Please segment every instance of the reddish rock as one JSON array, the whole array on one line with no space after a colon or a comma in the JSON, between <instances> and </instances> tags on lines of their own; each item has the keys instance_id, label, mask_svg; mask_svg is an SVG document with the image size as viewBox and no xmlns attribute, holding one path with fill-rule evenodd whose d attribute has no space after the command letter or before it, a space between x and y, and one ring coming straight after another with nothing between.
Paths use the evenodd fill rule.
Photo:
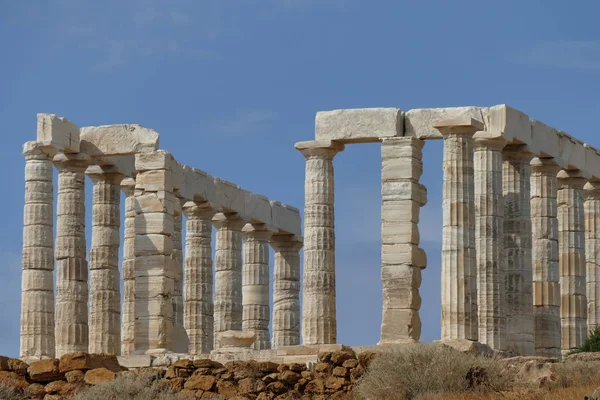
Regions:
<instances>
[{"instance_id":1,"label":"reddish rock","mask_svg":"<svg viewBox=\"0 0 600 400\"><path fill-rule=\"evenodd\" d=\"M352 382L354 382L361 378L365 371L363 367L359 365L360 366L358 366L350 371L350 377Z\"/></svg>"},{"instance_id":2,"label":"reddish rock","mask_svg":"<svg viewBox=\"0 0 600 400\"><path fill-rule=\"evenodd\" d=\"M325 363L320 363L316 364L314 369L315 373L320 374L327 374L331 372L331 367L329 364Z\"/></svg>"},{"instance_id":3,"label":"reddish rock","mask_svg":"<svg viewBox=\"0 0 600 400\"><path fill-rule=\"evenodd\" d=\"M8 370L16 373L20 375L25 376L27 373L29 365L23 361L18 359L13 358L9 358L7 361L8 366Z\"/></svg>"},{"instance_id":4,"label":"reddish rock","mask_svg":"<svg viewBox=\"0 0 600 400\"><path fill-rule=\"evenodd\" d=\"M67 384L66 382L62 381L55 381L46 385L44 389L46 393L53 394L58 393L62 390L63 386Z\"/></svg>"},{"instance_id":5,"label":"reddish rock","mask_svg":"<svg viewBox=\"0 0 600 400\"><path fill-rule=\"evenodd\" d=\"M31 364L28 369L29 376L32 382L37 382L44 383L62 379L64 375L59 371L59 359L43 359L45 360L36 361Z\"/></svg>"},{"instance_id":6,"label":"reddish rock","mask_svg":"<svg viewBox=\"0 0 600 400\"><path fill-rule=\"evenodd\" d=\"M267 385L271 383L279 380L279 374L277 373L272 373L262 378L262 381Z\"/></svg>"},{"instance_id":7,"label":"reddish rock","mask_svg":"<svg viewBox=\"0 0 600 400\"><path fill-rule=\"evenodd\" d=\"M211 370L210 368L200 368L196 369L192 375L192 376L199 375L212 375Z\"/></svg>"},{"instance_id":8,"label":"reddish rock","mask_svg":"<svg viewBox=\"0 0 600 400\"><path fill-rule=\"evenodd\" d=\"M273 362L267 361L263 361L258 363L258 367L259 371L266 373L270 373L277 372L278 370L279 364Z\"/></svg>"},{"instance_id":9,"label":"reddish rock","mask_svg":"<svg viewBox=\"0 0 600 400\"><path fill-rule=\"evenodd\" d=\"M311 380L315 378L314 375L315 374L311 371L302 371L301 374L302 378L309 380Z\"/></svg>"},{"instance_id":10,"label":"reddish rock","mask_svg":"<svg viewBox=\"0 0 600 400\"><path fill-rule=\"evenodd\" d=\"M356 354L352 351L348 350L345 350L341 351L336 351L332 353L331 357L331 361L334 365L338 366L342 366L344 362L350 359L356 359Z\"/></svg>"},{"instance_id":11,"label":"reddish rock","mask_svg":"<svg viewBox=\"0 0 600 400\"><path fill-rule=\"evenodd\" d=\"M190 400L200 398L204 392L200 391L183 389L179 392L180 399L181 398L186 400Z\"/></svg>"},{"instance_id":12,"label":"reddish rock","mask_svg":"<svg viewBox=\"0 0 600 400\"><path fill-rule=\"evenodd\" d=\"M299 372L306 371L307 369L305 364L295 363L293 363L289 365L289 369L294 372Z\"/></svg>"},{"instance_id":13,"label":"reddish rock","mask_svg":"<svg viewBox=\"0 0 600 400\"><path fill-rule=\"evenodd\" d=\"M332 352L320 352L318 355L318 361L321 363L327 363L331 361Z\"/></svg>"},{"instance_id":14,"label":"reddish rock","mask_svg":"<svg viewBox=\"0 0 600 400\"><path fill-rule=\"evenodd\" d=\"M224 367L221 368L213 369L212 372L213 375L221 375L227 373L228 373L228 369Z\"/></svg>"},{"instance_id":15,"label":"reddish rock","mask_svg":"<svg viewBox=\"0 0 600 400\"><path fill-rule=\"evenodd\" d=\"M277 371L281 373L282 372L290 370L290 369L289 365L285 364L281 364L277 369Z\"/></svg>"},{"instance_id":16,"label":"reddish rock","mask_svg":"<svg viewBox=\"0 0 600 400\"><path fill-rule=\"evenodd\" d=\"M73 370L75 371L70 371L65 374L65 377L68 383L80 383L84 381L84 372L83 372L79 370Z\"/></svg>"},{"instance_id":17,"label":"reddish rock","mask_svg":"<svg viewBox=\"0 0 600 400\"><path fill-rule=\"evenodd\" d=\"M261 392L256 399L257 400L272 400L275 398L275 394L274 394L270 392Z\"/></svg>"},{"instance_id":18,"label":"reddish rock","mask_svg":"<svg viewBox=\"0 0 600 400\"><path fill-rule=\"evenodd\" d=\"M8 357L0 356L0 371L10 371L8 363L9 358Z\"/></svg>"},{"instance_id":19,"label":"reddish rock","mask_svg":"<svg viewBox=\"0 0 600 400\"><path fill-rule=\"evenodd\" d=\"M301 398L300 394L294 391L290 391L276 397L275 400L300 400Z\"/></svg>"},{"instance_id":20,"label":"reddish rock","mask_svg":"<svg viewBox=\"0 0 600 400\"><path fill-rule=\"evenodd\" d=\"M197 390L210 391L214 386L216 382L216 378L214 376L206 375L197 375L188 379L185 383L184 388L190 390Z\"/></svg>"},{"instance_id":21,"label":"reddish rock","mask_svg":"<svg viewBox=\"0 0 600 400\"><path fill-rule=\"evenodd\" d=\"M223 364L220 363L209 359L198 359L200 360L195 360L193 363L196 368L204 368L217 369L224 368Z\"/></svg>"},{"instance_id":22,"label":"reddish rock","mask_svg":"<svg viewBox=\"0 0 600 400\"><path fill-rule=\"evenodd\" d=\"M336 391L341 390L345 383L345 380L342 378L334 377L330 377L326 379L325 384L326 388Z\"/></svg>"},{"instance_id":23,"label":"reddish rock","mask_svg":"<svg viewBox=\"0 0 600 400\"><path fill-rule=\"evenodd\" d=\"M267 386L267 390L275 394L279 394L284 393L287 389L285 385L281 382L273 382L268 385Z\"/></svg>"},{"instance_id":24,"label":"reddish rock","mask_svg":"<svg viewBox=\"0 0 600 400\"><path fill-rule=\"evenodd\" d=\"M44 385L36 383L30 385L26 388L24 394L28 397L40 399L44 397L46 393Z\"/></svg>"},{"instance_id":25,"label":"reddish rock","mask_svg":"<svg viewBox=\"0 0 600 400\"><path fill-rule=\"evenodd\" d=\"M92 359L88 353L79 352L72 353L66 354L60 357L59 364L59 371L65 373L70 371L79 370L86 370L93 369L92 363Z\"/></svg>"},{"instance_id":26,"label":"reddish rock","mask_svg":"<svg viewBox=\"0 0 600 400\"><path fill-rule=\"evenodd\" d=\"M218 393L226 397L227 398L233 397L238 395L238 391L236 386L233 382L229 381L219 381L217 384L217 389Z\"/></svg>"},{"instance_id":27,"label":"reddish rock","mask_svg":"<svg viewBox=\"0 0 600 400\"><path fill-rule=\"evenodd\" d=\"M98 368L96 369L90 370L86 372L84 378L84 382L88 384L93 385L104 383L114 380L116 377L116 373L108 369L104 368Z\"/></svg>"},{"instance_id":28,"label":"reddish rock","mask_svg":"<svg viewBox=\"0 0 600 400\"><path fill-rule=\"evenodd\" d=\"M43 399L46 400L62 400L62 397L60 395L52 394L46 394Z\"/></svg>"},{"instance_id":29,"label":"reddish rock","mask_svg":"<svg viewBox=\"0 0 600 400\"><path fill-rule=\"evenodd\" d=\"M335 367L332 372L332 375L337 377L341 377L344 378L348 376L348 369L343 367Z\"/></svg>"},{"instance_id":30,"label":"reddish rock","mask_svg":"<svg viewBox=\"0 0 600 400\"><path fill-rule=\"evenodd\" d=\"M365 369L367 369L374 359L375 360L380 354L380 353L372 351L367 351L360 353L358 356L359 365Z\"/></svg>"},{"instance_id":31,"label":"reddish rock","mask_svg":"<svg viewBox=\"0 0 600 400\"><path fill-rule=\"evenodd\" d=\"M223 396L219 394L212 392L204 392L202 395L201 399L216 400L223 400Z\"/></svg>"},{"instance_id":32,"label":"reddish rock","mask_svg":"<svg viewBox=\"0 0 600 400\"><path fill-rule=\"evenodd\" d=\"M314 394L320 394L325 393L325 382L319 378L308 383L305 389L306 394L307 393Z\"/></svg>"},{"instance_id":33,"label":"reddish rock","mask_svg":"<svg viewBox=\"0 0 600 400\"><path fill-rule=\"evenodd\" d=\"M180 391L184 389L184 385L186 381L184 378L175 378L173 379L167 380L168 384L173 387L173 389L179 392Z\"/></svg>"},{"instance_id":34,"label":"reddish rock","mask_svg":"<svg viewBox=\"0 0 600 400\"><path fill-rule=\"evenodd\" d=\"M348 359L350 360L346 360L342 365L344 368L348 368L349 369L357 367L359 365L359 361L356 359Z\"/></svg>"},{"instance_id":35,"label":"reddish rock","mask_svg":"<svg viewBox=\"0 0 600 400\"><path fill-rule=\"evenodd\" d=\"M160 368L145 367L137 370L138 375L143 375L152 377L154 379L160 379L164 377L165 377L166 371Z\"/></svg>"},{"instance_id":36,"label":"reddish rock","mask_svg":"<svg viewBox=\"0 0 600 400\"><path fill-rule=\"evenodd\" d=\"M62 388L60 392L60 395L66 398L71 398L73 397L80 392L86 389L86 385L80 382L78 383L66 383Z\"/></svg>"},{"instance_id":37,"label":"reddish rock","mask_svg":"<svg viewBox=\"0 0 600 400\"><path fill-rule=\"evenodd\" d=\"M280 374L279 380L284 383L288 385L293 385L297 383L301 378L301 376L299 373L288 370L290 371L285 371Z\"/></svg>"},{"instance_id":38,"label":"reddish rock","mask_svg":"<svg viewBox=\"0 0 600 400\"><path fill-rule=\"evenodd\" d=\"M266 386L262 380L255 378L246 378L238 381L238 391L241 395L250 394L255 394L265 390Z\"/></svg>"},{"instance_id":39,"label":"reddish rock","mask_svg":"<svg viewBox=\"0 0 600 400\"><path fill-rule=\"evenodd\" d=\"M188 359L181 359L183 360L179 360L172 364L172 367L177 368L182 368L191 369L195 367L194 362Z\"/></svg>"}]
</instances>

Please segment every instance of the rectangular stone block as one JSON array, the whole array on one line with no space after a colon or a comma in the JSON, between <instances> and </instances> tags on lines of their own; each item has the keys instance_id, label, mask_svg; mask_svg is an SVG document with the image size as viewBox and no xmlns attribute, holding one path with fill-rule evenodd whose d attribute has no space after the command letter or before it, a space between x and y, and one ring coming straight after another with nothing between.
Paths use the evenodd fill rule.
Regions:
<instances>
[{"instance_id":1,"label":"rectangular stone block","mask_svg":"<svg viewBox=\"0 0 600 400\"><path fill-rule=\"evenodd\" d=\"M493 132L498 132L502 133L505 139L509 141L517 140L521 142L529 145L533 144L532 137L532 132L531 121L527 115L507 105L496 105L488 109L486 117L487 121L487 130Z\"/></svg>"},{"instance_id":2,"label":"rectangular stone block","mask_svg":"<svg viewBox=\"0 0 600 400\"><path fill-rule=\"evenodd\" d=\"M383 222L393 222L406 223L410 222L415 223L419 222L420 209L421 205L417 201L409 200L400 200L396 201L383 201L382 206L381 214Z\"/></svg>"},{"instance_id":3,"label":"rectangular stone block","mask_svg":"<svg viewBox=\"0 0 600 400\"><path fill-rule=\"evenodd\" d=\"M245 212L248 218L254 222L258 222L263 223L270 226L273 225L272 211L272 207L270 202L268 198L264 196L249 192L248 191L245 200Z\"/></svg>"},{"instance_id":4,"label":"rectangular stone block","mask_svg":"<svg viewBox=\"0 0 600 400\"><path fill-rule=\"evenodd\" d=\"M245 203L247 192L231 182L215 178L216 196L215 202L226 211L239 213L240 215L245 216Z\"/></svg>"},{"instance_id":5,"label":"rectangular stone block","mask_svg":"<svg viewBox=\"0 0 600 400\"><path fill-rule=\"evenodd\" d=\"M170 267L172 260L170 255L150 255L148 256L139 256L135 258L135 271L134 273L136 278L155 276L164 276L173 277L173 272Z\"/></svg>"},{"instance_id":6,"label":"rectangular stone block","mask_svg":"<svg viewBox=\"0 0 600 400\"><path fill-rule=\"evenodd\" d=\"M425 268L427 264L427 258L424 250L413 244L394 244L392 245L382 244L382 265L409 265L421 268Z\"/></svg>"},{"instance_id":7,"label":"rectangular stone block","mask_svg":"<svg viewBox=\"0 0 600 400\"><path fill-rule=\"evenodd\" d=\"M363 109L347 109L317 112L315 126L315 140L333 140L345 143L378 142L381 138L399 136L403 136L403 118L402 111L397 108L367 108Z\"/></svg>"},{"instance_id":8,"label":"rectangular stone block","mask_svg":"<svg viewBox=\"0 0 600 400\"><path fill-rule=\"evenodd\" d=\"M418 226L417 224L409 222L400 223L396 222L382 222L381 232L382 234L382 244L410 243L418 245L420 241L420 236Z\"/></svg>"},{"instance_id":9,"label":"rectangular stone block","mask_svg":"<svg viewBox=\"0 0 600 400\"><path fill-rule=\"evenodd\" d=\"M141 235L137 234L135 239L135 243L134 247L136 256L163 255L170 255L173 249L172 239L166 235L152 234Z\"/></svg>"},{"instance_id":10,"label":"rectangular stone block","mask_svg":"<svg viewBox=\"0 0 600 400\"><path fill-rule=\"evenodd\" d=\"M381 329L381 342L383 343L391 341L407 339L419 339L421 331L421 322L418 310L408 309L383 309L383 321Z\"/></svg>"},{"instance_id":11,"label":"rectangular stone block","mask_svg":"<svg viewBox=\"0 0 600 400\"><path fill-rule=\"evenodd\" d=\"M559 282L545 282L533 281L533 302L534 306L546 306L551 305L560 306L560 287Z\"/></svg>"},{"instance_id":12,"label":"rectangular stone block","mask_svg":"<svg viewBox=\"0 0 600 400\"><path fill-rule=\"evenodd\" d=\"M215 178L203 171L184 165L182 166L183 180L183 186L180 191L181 195L186 199L197 201L208 201L212 203L216 203L216 191Z\"/></svg>"},{"instance_id":13,"label":"rectangular stone block","mask_svg":"<svg viewBox=\"0 0 600 400\"><path fill-rule=\"evenodd\" d=\"M41 113L37 115L37 141L46 146L52 146L58 150L65 153L76 153L80 152L80 130L76 125L67 119L53 114L45 114Z\"/></svg>"},{"instance_id":14,"label":"rectangular stone block","mask_svg":"<svg viewBox=\"0 0 600 400\"><path fill-rule=\"evenodd\" d=\"M472 118L483 123L485 122L482 113L482 108L476 107L456 107L454 108L443 108L421 109L415 109L407 111L404 115L405 121L405 136L410 136L422 139L442 139L442 134L432 126L438 121L465 118Z\"/></svg>"},{"instance_id":15,"label":"rectangular stone block","mask_svg":"<svg viewBox=\"0 0 600 400\"><path fill-rule=\"evenodd\" d=\"M158 213L162 212L170 214L173 214L175 205L175 197L170 193L162 191L163 192L155 192L145 193L135 196L135 210L137 214L146 213Z\"/></svg>"},{"instance_id":16,"label":"rectangular stone block","mask_svg":"<svg viewBox=\"0 0 600 400\"><path fill-rule=\"evenodd\" d=\"M173 190L172 172L169 170L152 170L139 173L136 178L136 190L143 190L147 192L152 192L163 191L172 192Z\"/></svg>"},{"instance_id":17,"label":"rectangular stone block","mask_svg":"<svg viewBox=\"0 0 600 400\"><path fill-rule=\"evenodd\" d=\"M150 355L130 355L126 356L116 356L120 366L127 368L140 368L151 367L154 357Z\"/></svg>"},{"instance_id":18,"label":"rectangular stone block","mask_svg":"<svg viewBox=\"0 0 600 400\"><path fill-rule=\"evenodd\" d=\"M540 155L544 157L549 157L558 158L559 154L559 131L536 120L531 120L532 132L532 148Z\"/></svg>"},{"instance_id":19,"label":"rectangular stone block","mask_svg":"<svg viewBox=\"0 0 600 400\"><path fill-rule=\"evenodd\" d=\"M111 125L81 128L81 151L93 156L107 156L128 155L156 151L159 145L159 134L153 130L137 124L119 124L115 125Z\"/></svg>"},{"instance_id":20,"label":"rectangular stone block","mask_svg":"<svg viewBox=\"0 0 600 400\"><path fill-rule=\"evenodd\" d=\"M135 220L135 231L139 234L158 234L171 235L174 231L174 223L173 216L165 213L145 213L136 215Z\"/></svg>"},{"instance_id":21,"label":"rectangular stone block","mask_svg":"<svg viewBox=\"0 0 600 400\"><path fill-rule=\"evenodd\" d=\"M579 169L581 174L586 177L590 177L586 170L586 150L584 146L584 143L564 132L559 131L559 141L558 145L559 149L558 164L566 168L573 169Z\"/></svg>"},{"instance_id":22,"label":"rectangular stone block","mask_svg":"<svg viewBox=\"0 0 600 400\"><path fill-rule=\"evenodd\" d=\"M175 161L172 154L163 150L159 150L154 152L137 154L135 157L135 168L138 172L142 172L152 170L160 170L162 169L167 170L172 169L172 165Z\"/></svg>"},{"instance_id":23,"label":"rectangular stone block","mask_svg":"<svg viewBox=\"0 0 600 400\"><path fill-rule=\"evenodd\" d=\"M275 201L270 201L272 212L272 220L273 226L282 231L301 237L302 235L302 230L301 228L302 224L299 210L294 207Z\"/></svg>"},{"instance_id":24,"label":"rectangular stone block","mask_svg":"<svg viewBox=\"0 0 600 400\"><path fill-rule=\"evenodd\" d=\"M397 157L399 158L384 160L382 162L382 173L381 177L382 181L387 181L410 180L418 181L423 173L423 164L421 160L413 157Z\"/></svg>"},{"instance_id":25,"label":"rectangular stone block","mask_svg":"<svg viewBox=\"0 0 600 400\"><path fill-rule=\"evenodd\" d=\"M416 182L408 181L384 181L382 184L382 201L394 201L411 200L415 201L421 205L425 205L427 201L427 192L426 187Z\"/></svg>"}]
</instances>

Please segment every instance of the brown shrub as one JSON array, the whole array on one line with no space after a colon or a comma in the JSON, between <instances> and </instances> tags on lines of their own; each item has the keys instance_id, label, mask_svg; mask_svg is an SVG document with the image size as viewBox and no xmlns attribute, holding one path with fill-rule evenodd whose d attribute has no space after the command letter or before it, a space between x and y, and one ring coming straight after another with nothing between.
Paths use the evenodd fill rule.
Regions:
<instances>
[{"instance_id":1,"label":"brown shrub","mask_svg":"<svg viewBox=\"0 0 600 400\"><path fill-rule=\"evenodd\" d=\"M22 391L18 390L11 386L4 384L0 382L0 400L14 400L23 399L24 395Z\"/></svg>"},{"instance_id":2,"label":"brown shrub","mask_svg":"<svg viewBox=\"0 0 600 400\"><path fill-rule=\"evenodd\" d=\"M155 375L141 373L134 376L123 376L109 382L96 385L78 394L74 399L77 400L95 400L99 399L106 400L173 400L180 399L172 387L166 382L159 381Z\"/></svg>"},{"instance_id":3,"label":"brown shrub","mask_svg":"<svg viewBox=\"0 0 600 400\"><path fill-rule=\"evenodd\" d=\"M357 399L375 399L398 400L414 399L421 395L448 393L487 392L496 392L510 389L514 375L503 373L502 366L495 359L462 353L445 346L417 344L382 354L374 360L363 377L359 382L354 394Z\"/></svg>"},{"instance_id":4,"label":"brown shrub","mask_svg":"<svg viewBox=\"0 0 600 400\"><path fill-rule=\"evenodd\" d=\"M566 361L554 364L555 371L559 378L557 384L562 387L567 388L587 385L591 383L600 381L600 362L576 361Z\"/></svg>"}]
</instances>

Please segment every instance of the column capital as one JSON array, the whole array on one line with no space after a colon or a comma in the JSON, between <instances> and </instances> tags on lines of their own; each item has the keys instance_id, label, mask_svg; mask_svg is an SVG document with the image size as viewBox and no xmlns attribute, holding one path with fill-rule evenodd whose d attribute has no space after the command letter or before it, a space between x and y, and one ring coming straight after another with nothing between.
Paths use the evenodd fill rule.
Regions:
<instances>
[{"instance_id":1,"label":"column capital","mask_svg":"<svg viewBox=\"0 0 600 400\"><path fill-rule=\"evenodd\" d=\"M567 188L578 189L583 189L587 181L587 179L581 175L581 170L569 170L563 169L557 173L557 177L559 185L559 189L563 188L563 187Z\"/></svg>"},{"instance_id":2,"label":"column capital","mask_svg":"<svg viewBox=\"0 0 600 400\"><path fill-rule=\"evenodd\" d=\"M501 151L509 142L504 138L503 134L499 132L483 131L478 131L473 135L474 143L474 150L483 150L488 149L492 150Z\"/></svg>"},{"instance_id":3,"label":"column capital","mask_svg":"<svg viewBox=\"0 0 600 400\"><path fill-rule=\"evenodd\" d=\"M126 197L133 196L135 189L136 182L134 178L126 178L121 181L121 190L125 193Z\"/></svg>"},{"instance_id":4,"label":"column capital","mask_svg":"<svg viewBox=\"0 0 600 400\"><path fill-rule=\"evenodd\" d=\"M33 141L29 141L24 144L22 153L26 160L51 160L58 152L54 147L50 146L45 146L40 142Z\"/></svg>"},{"instance_id":5,"label":"column capital","mask_svg":"<svg viewBox=\"0 0 600 400\"><path fill-rule=\"evenodd\" d=\"M101 180L104 181L116 182L120 183L126 176L120 172L113 166L104 166L94 165L87 168L85 172L89 177L95 183Z\"/></svg>"},{"instance_id":6,"label":"column capital","mask_svg":"<svg viewBox=\"0 0 600 400\"><path fill-rule=\"evenodd\" d=\"M182 209L184 215L189 219L203 219L208 218L212 219L218 211L217 206L207 201L188 201L183 204Z\"/></svg>"},{"instance_id":7,"label":"column capital","mask_svg":"<svg viewBox=\"0 0 600 400\"><path fill-rule=\"evenodd\" d=\"M263 241L268 241L275 232L278 230L263 223L247 223L242 230L245 238L248 239Z\"/></svg>"},{"instance_id":8,"label":"column capital","mask_svg":"<svg viewBox=\"0 0 600 400\"><path fill-rule=\"evenodd\" d=\"M478 131L482 131L484 128L484 123L471 117L465 116L460 116L460 117L434 122L433 128L438 130L443 135L444 139L449 135L457 135L472 136Z\"/></svg>"},{"instance_id":9,"label":"column capital","mask_svg":"<svg viewBox=\"0 0 600 400\"><path fill-rule=\"evenodd\" d=\"M332 160L338 152L342 152L345 148L344 144L335 141L329 140L316 140L310 141L299 142L295 144L295 148L303 154L307 159L312 157L325 159Z\"/></svg>"},{"instance_id":10,"label":"column capital","mask_svg":"<svg viewBox=\"0 0 600 400\"><path fill-rule=\"evenodd\" d=\"M504 160L511 161L530 162L535 155L531 150L529 146L522 144L509 144L503 148L503 156Z\"/></svg>"},{"instance_id":11,"label":"column capital","mask_svg":"<svg viewBox=\"0 0 600 400\"><path fill-rule=\"evenodd\" d=\"M585 184L584 189L586 197L586 199L593 200L600 200L600 181L594 180L595 181L590 181Z\"/></svg>"},{"instance_id":12,"label":"column capital","mask_svg":"<svg viewBox=\"0 0 600 400\"><path fill-rule=\"evenodd\" d=\"M287 234L285 235L277 234L273 234L269 242L272 247L275 251L281 251L289 249L289 250L298 251L304 246L304 241L302 237L295 235L291 235Z\"/></svg>"},{"instance_id":13,"label":"column capital","mask_svg":"<svg viewBox=\"0 0 600 400\"><path fill-rule=\"evenodd\" d=\"M561 168L556 162L554 158L547 158L533 157L530 163L531 168L532 172L537 172L549 175L557 175Z\"/></svg>"},{"instance_id":14,"label":"column capital","mask_svg":"<svg viewBox=\"0 0 600 400\"><path fill-rule=\"evenodd\" d=\"M214 225L217 229L228 228L232 230L236 230L241 231L246 222L238 213L218 212L212 219L213 227Z\"/></svg>"},{"instance_id":15,"label":"column capital","mask_svg":"<svg viewBox=\"0 0 600 400\"><path fill-rule=\"evenodd\" d=\"M382 138L381 141L382 145L398 145L411 146L422 150L425 144L425 140L412 136L403 136L401 137L390 137Z\"/></svg>"},{"instance_id":16,"label":"column capital","mask_svg":"<svg viewBox=\"0 0 600 400\"><path fill-rule=\"evenodd\" d=\"M66 171L82 173L85 173L87 168L93 163L92 158L88 155L84 153L68 153L70 154L61 153L53 157L53 163L57 169L61 172Z\"/></svg>"}]
</instances>

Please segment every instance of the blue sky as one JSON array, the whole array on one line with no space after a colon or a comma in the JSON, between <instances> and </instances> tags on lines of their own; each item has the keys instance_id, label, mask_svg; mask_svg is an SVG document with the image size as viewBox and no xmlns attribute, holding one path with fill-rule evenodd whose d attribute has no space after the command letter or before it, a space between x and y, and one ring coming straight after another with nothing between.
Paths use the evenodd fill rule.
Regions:
<instances>
[{"instance_id":1,"label":"blue sky","mask_svg":"<svg viewBox=\"0 0 600 400\"><path fill-rule=\"evenodd\" d=\"M65 116L80 126L136 122L161 133L161 147L172 152L179 160L274 199L302 208L304 199L304 158L293 147L295 142L314 138L314 114L320 110L362 107L391 107L410 108L507 104L600 148L600 139L596 133L600 104L600 31L597 24L600 3L589 1L521 0L492 1L227 0L165 1L151 0L88 0L18 1L0 0L0 108L3 170L2 223L0 230L0 256L4 268L0 284L0 354L18 355L24 161L20 145L35 138L37 112L47 112ZM380 245L380 150L378 144L351 145L335 158L337 235L338 341L353 345L377 343L381 320ZM422 297L423 341L439 338L440 298L441 182L442 143L426 143L423 183L429 188L429 203L423 210L421 229L430 264L423 274Z\"/></svg>"}]
</instances>

